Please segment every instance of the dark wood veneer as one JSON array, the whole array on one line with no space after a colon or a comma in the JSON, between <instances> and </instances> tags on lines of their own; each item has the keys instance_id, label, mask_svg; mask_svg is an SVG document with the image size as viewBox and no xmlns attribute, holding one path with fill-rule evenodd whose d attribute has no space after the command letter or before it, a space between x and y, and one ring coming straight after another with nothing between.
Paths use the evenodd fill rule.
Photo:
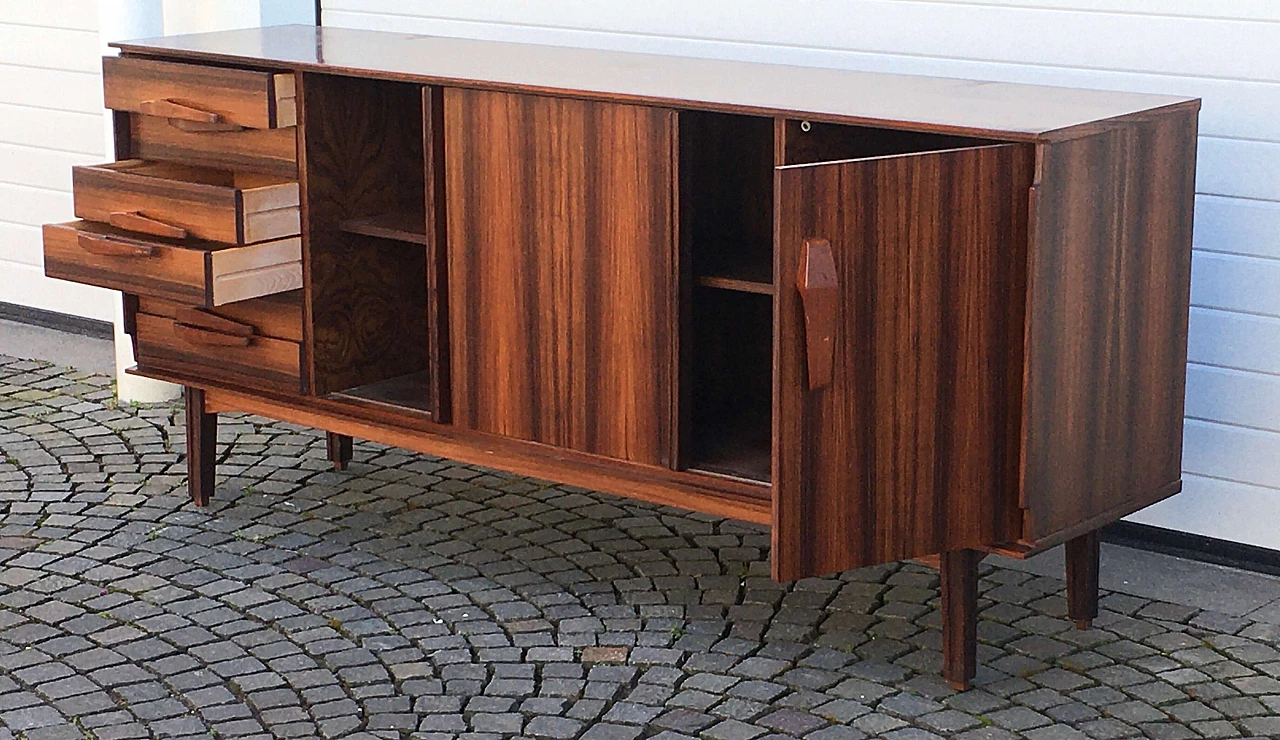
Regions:
<instances>
[{"instance_id":1,"label":"dark wood veneer","mask_svg":"<svg viewBox=\"0 0 1280 740\"><path fill-rule=\"evenodd\" d=\"M672 175L674 112L659 109L500 93L450 89L445 94L445 173L447 181L454 422L477 430L654 465L668 464L670 427L668 412L674 381L663 372L676 352L668 328L674 324L668 291L674 290Z\"/></svg>"},{"instance_id":2,"label":"dark wood veneer","mask_svg":"<svg viewBox=\"0 0 1280 740\"><path fill-rule=\"evenodd\" d=\"M1024 264L1027 197L1032 175L1032 150L1024 145L1007 145L778 169L777 184L775 439L792 441L774 445L775 497L772 562L775 577L785 580L963 548L975 548L1017 537L1016 460L1008 438L1020 409L1007 403L1022 382L1016 359L1021 346L1020 324L1010 325L1009 286ZM834 375L829 385L810 391L808 348L796 272L807 239L828 239L835 256L839 289Z\"/></svg>"},{"instance_id":3,"label":"dark wood veneer","mask_svg":"<svg viewBox=\"0 0 1280 740\"><path fill-rule=\"evenodd\" d=\"M304 181L304 274L307 282L313 392L321 395L425 370L429 363L426 250L341 229L344 222L390 212L417 210L424 201L424 187L421 91L416 85L323 75L303 75L300 87Z\"/></svg>"},{"instance_id":4,"label":"dark wood veneer","mask_svg":"<svg viewBox=\"0 0 1280 740\"><path fill-rule=\"evenodd\" d=\"M1193 112L1115 122L1106 130L1080 139L1043 146L1038 157L1029 269L1021 495L1027 518L1024 538L1032 542L1127 505L1139 508L1165 497L1180 480L1187 341L1197 119Z\"/></svg>"}]
</instances>

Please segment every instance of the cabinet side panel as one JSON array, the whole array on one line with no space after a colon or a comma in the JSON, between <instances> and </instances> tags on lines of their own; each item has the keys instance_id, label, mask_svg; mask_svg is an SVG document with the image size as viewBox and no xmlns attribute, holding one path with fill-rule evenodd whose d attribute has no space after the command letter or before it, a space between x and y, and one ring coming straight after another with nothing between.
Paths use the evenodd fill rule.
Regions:
<instances>
[{"instance_id":1,"label":"cabinet side panel","mask_svg":"<svg viewBox=\"0 0 1280 740\"><path fill-rule=\"evenodd\" d=\"M424 200L422 96L418 85L312 74L302 75L303 146L304 254L314 391L318 396L428 368L426 253L422 248L342 231L342 221L387 212L414 210L420 215Z\"/></svg>"},{"instance_id":2,"label":"cabinet side panel","mask_svg":"<svg viewBox=\"0 0 1280 740\"><path fill-rule=\"evenodd\" d=\"M1109 131L1046 146L1041 155L1033 241L1030 262L1022 504L1026 510L1025 537L1030 542L1058 539L1074 530L1101 525L1177 492L1180 482L1197 122L1197 111L1185 109L1116 123Z\"/></svg>"},{"instance_id":3,"label":"cabinet side panel","mask_svg":"<svg viewBox=\"0 0 1280 740\"><path fill-rule=\"evenodd\" d=\"M445 146L454 422L470 428L626 460L665 466L670 453L675 318L671 293L676 290L673 209L673 113L662 109L448 88L445 97Z\"/></svg>"}]
</instances>

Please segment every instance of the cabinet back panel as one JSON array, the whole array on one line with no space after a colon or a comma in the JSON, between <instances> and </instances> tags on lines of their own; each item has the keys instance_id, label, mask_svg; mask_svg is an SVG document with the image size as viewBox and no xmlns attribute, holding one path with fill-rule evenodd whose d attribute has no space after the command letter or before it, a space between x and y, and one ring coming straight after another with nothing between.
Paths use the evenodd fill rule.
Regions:
<instances>
[{"instance_id":1,"label":"cabinet back panel","mask_svg":"<svg viewBox=\"0 0 1280 740\"><path fill-rule=\"evenodd\" d=\"M770 481L772 377L773 361L773 300L769 295L696 286L691 298L690 375L691 426L684 442L689 469L766 482ZM768 495L768 489L761 488L762 495Z\"/></svg>"},{"instance_id":2,"label":"cabinet back panel","mask_svg":"<svg viewBox=\"0 0 1280 740\"><path fill-rule=\"evenodd\" d=\"M454 422L474 429L654 465L667 465L670 455L671 415L675 368L674 112L655 108L449 88L445 94L445 143L451 351Z\"/></svg>"},{"instance_id":3,"label":"cabinet back panel","mask_svg":"<svg viewBox=\"0 0 1280 740\"><path fill-rule=\"evenodd\" d=\"M772 283L774 119L715 113L682 111L679 116L680 140L680 190L681 238L687 250L696 276L721 276L768 283Z\"/></svg>"},{"instance_id":4,"label":"cabinet back panel","mask_svg":"<svg viewBox=\"0 0 1280 740\"><path fill-rule=\"evenodd\" d=\"M301 85L303 144L304 256L313 392L321 395L428 369L427 251L420 246L341 231L341 222L387 212L414 210L422 214L424 197L423 119L421 87L417 85L307 73Z\"/></svg>"}]
</instances>

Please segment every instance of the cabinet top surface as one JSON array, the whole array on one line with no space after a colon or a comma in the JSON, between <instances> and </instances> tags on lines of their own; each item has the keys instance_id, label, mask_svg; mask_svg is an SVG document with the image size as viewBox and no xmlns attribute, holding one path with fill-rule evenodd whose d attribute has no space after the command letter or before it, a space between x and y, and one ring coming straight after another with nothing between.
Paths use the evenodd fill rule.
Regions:
<instances>
[{"instance_id":1,"label":"cabinet top surface","mask_svg":"<svg viewBox=\"0 0 1280 740\"><path fill-rule=\"evenodd\" d=\"M1192 98L779 65L452 38L300 25L182 35L113 44L127 52L153 54L196 61L251 62L288 68L471 86L612 98L679 107L702 107L764 113L787 112L859 122L908 124L912 127L1032 138L1094 122L1167 106L1195 102Z\"/></svg>"}]
</instances>

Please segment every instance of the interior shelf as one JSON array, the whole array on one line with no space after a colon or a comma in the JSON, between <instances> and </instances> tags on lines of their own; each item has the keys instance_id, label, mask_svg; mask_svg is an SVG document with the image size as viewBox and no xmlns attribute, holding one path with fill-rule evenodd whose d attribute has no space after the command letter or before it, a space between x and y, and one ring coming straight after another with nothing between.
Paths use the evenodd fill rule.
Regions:
<instances>
[{"instance_id":1,"label":"interior shelf","mask_svg":"<svg viewBox=\"0 0 1280 740\"><path fill-rule=\"evenodd\" d=\"M760 261L721 265L697 276L695 280L698 285L713 288L769 295L774 294L774 288L770 265Z\"/></svg>"},{"instance_id":2,"label":"interior shelf","mask_svg":"<svg viewBox=\"0 0 1280 740\"><path fill-rule=\"evenodd\" d=\"M689 405L681 445L681 464L690 471L767 484L771 481L772 318L773 272L773 187L775 123L772 118L703 112L680 113L680 185L681 239L693 286L685 306L686 332L683 383L688 384Z\"/></svg>"},{"instance_id":3,"label":"interior shelf","mask_svg":"<svg viewBox=\"0 0 1280 740\"><path fill-rule=\"evenodd\" d=\"M400 376L369 384L352 388L332 395L336 398L402 410L406 409L431 414L429 374L425 371Z\"/></svg>"},{"instance_id":4,"label":"interior shelf","mask_svg":"<svg viewBox=\"0 0 1280 740\"><path fill-rule=\"evenodd\" d=\"M411 211L393 211L362 218L352 219L341 222L339 227L342 231L428 246L426 230L426 220L424 214Z\"/></svg>"},{"instance_id":5,"label":"interior shelf","mask_svg":"<svg viewBox=\"0 0 1280 740\"><path fill-rule=\"evenodd\" d=\"M768 484L771 480L771 431L767 417L744 419L739 423L716 425L703 429L693 444L693 462L688 469L693 471L749 480Z\"/></svg>"}]
</instances>

